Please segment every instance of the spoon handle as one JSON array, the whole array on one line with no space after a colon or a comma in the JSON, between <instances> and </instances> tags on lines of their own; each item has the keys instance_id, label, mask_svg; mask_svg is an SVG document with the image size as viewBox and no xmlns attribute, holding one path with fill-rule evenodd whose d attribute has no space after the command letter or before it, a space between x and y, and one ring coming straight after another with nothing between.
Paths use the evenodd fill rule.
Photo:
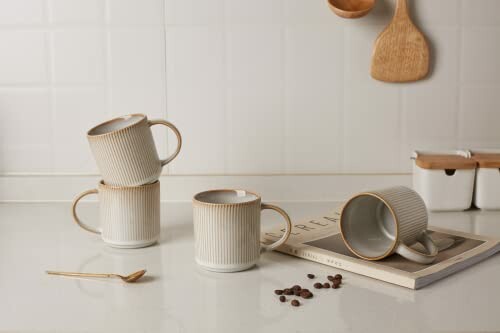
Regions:
<instances>
[{"instance_id":1,"label":"spoon handle","mask_svg":"<svg viewBox=\"0 0 500 333\"><path fill-rule=\"evenodd\" d=\"M108 278L119 277L118 275L114 274L108 274L92 273L88 273L70 272L50 271L46 271L47 274L53 275L70 276L85 277L89 277Z\"/></svg>"}]
</instances>

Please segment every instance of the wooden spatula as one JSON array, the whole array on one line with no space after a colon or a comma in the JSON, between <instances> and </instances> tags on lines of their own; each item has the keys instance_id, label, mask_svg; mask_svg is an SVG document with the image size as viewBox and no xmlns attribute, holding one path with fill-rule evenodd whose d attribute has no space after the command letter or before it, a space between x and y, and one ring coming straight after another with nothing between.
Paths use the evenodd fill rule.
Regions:
<instances>
[{"instance_id":1,"label":"wooden spatula","mask_svg":"<svg viewBox=\"0 0 500 333\"><path fill-rule=\"evenodd\" d=\"M379 36L375 42L374 49L372 56L371 75L374 79L387 82L406 82L415 81L423 78L427 75L429 67L429 48L424 36L413 23L409 15L406 0L397 0L396 7L394 16L391 22Z\"/></svg>"}]
</instances>

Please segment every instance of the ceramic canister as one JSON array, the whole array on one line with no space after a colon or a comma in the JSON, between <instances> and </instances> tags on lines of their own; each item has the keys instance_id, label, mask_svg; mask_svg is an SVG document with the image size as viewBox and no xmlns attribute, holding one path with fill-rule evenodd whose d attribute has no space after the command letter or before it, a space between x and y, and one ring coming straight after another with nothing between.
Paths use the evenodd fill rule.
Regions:
<instances>
[{"instance_id":1,"label":"ceramic canister","mask_svg":"<svg viewBox=\"0 0 500 333\"><path fill-rule=\"evenodd\" d=\"M102 180L96 189L92 189L81 193L75 199L72 206L72 212L74 220L79 226L88 231L93 233L100 234L104 242L114 247L125 248L133 248L144 247L153 244L159 239L160 231L160 182L133 187L117 187L105 184ZM81 199L90 194L97 194L99 202L100 227L96 228L91 227L81 221L77 214L76 209L78 203Z\"/></svg>"}]
</instances>

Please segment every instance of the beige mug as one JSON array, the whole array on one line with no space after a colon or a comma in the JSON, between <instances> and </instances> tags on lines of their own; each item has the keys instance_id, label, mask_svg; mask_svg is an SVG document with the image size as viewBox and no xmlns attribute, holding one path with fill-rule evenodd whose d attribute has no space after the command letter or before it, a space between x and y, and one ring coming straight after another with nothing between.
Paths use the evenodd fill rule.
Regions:
<instances>
[{"instance_id":1,"label":"beige mug","mask_svg":"<svg viewBox=\"0 0 500 333\"><path fill-rule=\"evenodd\" d=\"M195 259L200 266L210 271L223 272L234 272L249 269L257 263L261 252L273 250L286 242L291 232L291 221L286 212L279 207L267 204L261 202L261 197L254 193L244 190L213 190L196 194L193 199L193 214L195 245ZM260 243L261 217L261 211L267 209L275 210L285 219L285 231L282 237L274 243L268 245Z\"/></svg>"},{"instance_id":2,"label":"beige mug","mask_svg":"<svg viewBox=\"0 0 500 333\"><path fill-rule=\"evenodd\" d=\"M146 115L140 114L132 114L119 117L100 124L88 131L87 137L99 170L105 183L114 186L137 186L155 182L159 177L163 167L174 159L180 151L182 143L182 138L177 128L170 122L163 120L148 120ZM177 137L178 142L176 150L168 158L161 160L158 155L150 127L157 124L161 124L171 129Z\"/></svg>"},{"instance_id":3,"label":"beige mug","mask_svg":"<svg viewBox=\"0 0 500 333\"><path fill-rule=\"evenodd\" d=\"M397 253L407 259L418 263L427 264L431 263L435 260L438 250L434 242L427 233L428 219L427 209L423 200L415 191L407 187L399 186L390 188L360 193L349 199L342 209L340 221L341 234L346 245L352 253L363 259L372 260L379 260L387 257L393 253ZM420 252L410 247L418 242L425 247L427 253Z\"/></svg>"},{"instance_id":4,"label":"beige mug","mask_svg":"<svg viewBox=\"0 0 500 333\"><path fill-rule=\"evenodd\" d=\"M105 184L102 180L96 189L87 190L78 195L74 200L72 206L72 213L74 221L82 228L92 233L100 234L104 242L113 247L124 248L136 248L145 247L154 244L159 239L160 233L160 182L133 187L117 187ZM78 202L84 197L91 194L97 194L99 202L100 227L96 228L91 227L81 221L76 210Z\"/></svg>"}]
</instances>

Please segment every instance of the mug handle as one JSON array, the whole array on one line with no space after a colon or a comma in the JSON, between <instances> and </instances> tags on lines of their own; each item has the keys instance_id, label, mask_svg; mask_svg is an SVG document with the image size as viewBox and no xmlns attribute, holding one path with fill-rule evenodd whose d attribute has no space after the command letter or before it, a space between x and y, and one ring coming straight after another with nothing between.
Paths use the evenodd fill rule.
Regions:
<instances>
[{"instance_id":1,"label":"mug handle","mask_svg":"<svg viewBox=\"0 0 500 333\"><path fill-rule=\"evenodd\" d=\"M415 250L400 242L395 251L397 253L403 257L411 261L423 264L428 264L432 263L435 259L438 253L438 249L434 242L428 234L424 230L417 239L419 243L420 243L424 246L428 253L423 253Z\"/></svg>"},{"instance_id":2,"label":"mug handle","mask_svg":"<svg viewBox=\"0 0 500 333\"><path fill-rule=\"evenodd\" d=\"M290 235L292 227L291 221L290 218L286 212L282 209L276 206L264 203L262 203L261 206L261 211L266 209L270 209L275 211L282 215L286 222L285 231L282 237L277 241L273 243L268 245L266 244L261 244L261 250L264 251L271 251L285 243L288 239Z\"/></svg>"},{"instance_id":3,"label":"mug handle","mask_svg":"<svg viewBox=\"0 0 500 333\"><path fill-rule=\"evenodd\" d=\"M95 189L91 189L83 192L78 195L74 200L72 204L72 215L75 222L82 228L90 232L97 234L101 234L101 231L92 228L83 223L79 218L76 212L76 207L79 201L84 197L91 194L97 194L99 190Z\"/></svg>"},{"instance_id":4,"label":"mug handle","mask_svg":"<svg viewBox=\"0 0 500 333\"><path fill-rule=\"evenodd\" d=\"M148 122L148 126L150 127L154 125L160 124L165 126L169 128L173 131L177 138L178 143L175 152L171 155L165 159L161 160L161 166L164 166L173 160L179 153L181 149L182 143L182 138L180 133L176 127L171 123L165 120L159 119L155 119L153 120L149 120Z\"/></svg>"}]
</instances>

